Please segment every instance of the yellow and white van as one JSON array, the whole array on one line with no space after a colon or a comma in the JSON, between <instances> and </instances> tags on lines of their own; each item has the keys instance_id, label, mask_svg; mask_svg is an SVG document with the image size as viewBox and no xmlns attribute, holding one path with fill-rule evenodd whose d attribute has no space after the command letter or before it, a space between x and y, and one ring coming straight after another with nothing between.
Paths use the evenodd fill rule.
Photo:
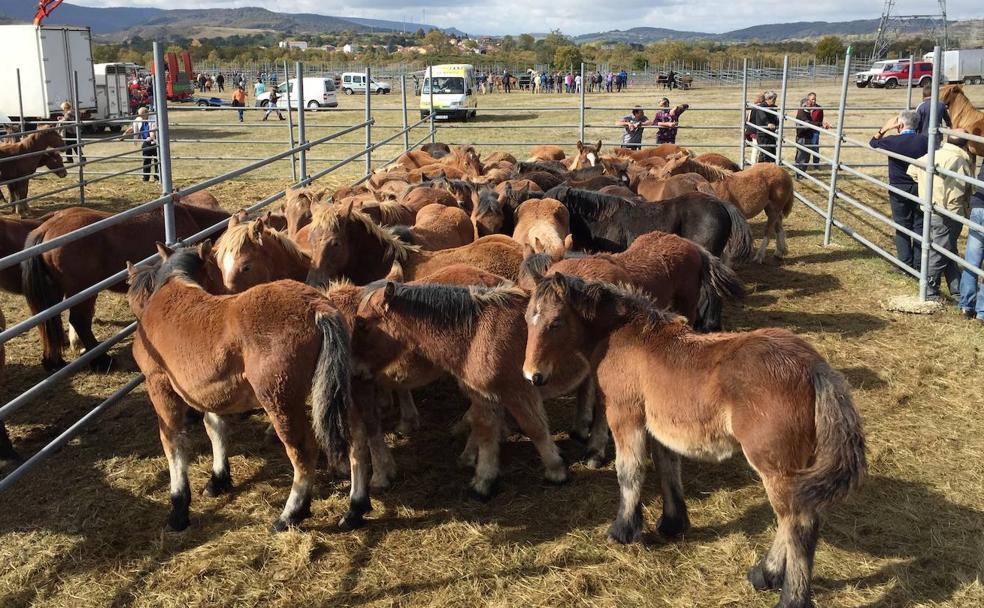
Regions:
<instances>
[{"instance_id":1,"label":"yellow and white van","mask_svg":"<svg viewBox=\"0 0 984 608\"><path fill-rule=\"evenodd\" d=\"M431 81L434 81L433 102L435 119L445 119L456 118L465 120L476 115L478 104L474 89L474 67L469 64L449 64L432 66L425 71L420 100L420 118L428 117L431 104Z\"/></svg>"}]
</instances>

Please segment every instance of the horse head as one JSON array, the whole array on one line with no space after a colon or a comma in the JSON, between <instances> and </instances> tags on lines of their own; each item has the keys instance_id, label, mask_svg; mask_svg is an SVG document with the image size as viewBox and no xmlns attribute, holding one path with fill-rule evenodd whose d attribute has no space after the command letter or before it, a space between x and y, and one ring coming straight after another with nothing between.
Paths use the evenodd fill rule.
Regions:
<instances>
[{"instance_id":1,"label":"horse head","mask_svg":"<svg viewBox=\"0 0 984 608\"><path fill-rule=\"evenodd\" d=\"M42 156L42 161L46 167L53 172L57 177L62 178L66 177L67 174L62 157L57 151L51 151Z\"/></svg>"}]
</instances>

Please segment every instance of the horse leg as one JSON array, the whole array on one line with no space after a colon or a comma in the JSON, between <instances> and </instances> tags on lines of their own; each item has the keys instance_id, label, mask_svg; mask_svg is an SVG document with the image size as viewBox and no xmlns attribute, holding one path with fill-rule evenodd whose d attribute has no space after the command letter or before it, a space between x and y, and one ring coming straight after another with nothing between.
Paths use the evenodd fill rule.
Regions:
<instances>
[{"instance_id":1,"label":"horse leg","mask_svg":"<svg viewBox=\"0 0 984 608\"><path fill-rule=\"evenodd\" d=\"M8 434L4 423L0 420L0 470L13 463L21 462L21 458L14 448Z\"/></svg>"},{"instance_id":2,"label":"horse leg","mask_svg":"<svg viewBox=\"0 0 984 608\"><path fill-rule=\"evenodd\" d=\"M158 417L160 438L169 465L171 510L167 519L167 527L174 531L182 531L189 526L189 510L191 499L190 487L187 474L188 457L187 452L187 436L185 432L185 414L188 407L180 397L175 393L168 380L160 376L148 378L146 385L148 393Z\"/></svg>"},{"instance_id":3,"label":"horse leg","mask_svg":"<svg viewBox=\"0 0 984 608\"><path fill-rule=\"evenodd\" d=\"M477 453L475 472L469 487L469 495L476 500L483 502L488 502L494 493L499 473L499 417L496 405L477 395L471 393L472 403L469 416L471 424L470 442L474 441Z\"/></svg>"},{"instance_id":4,"label":"horse leg","mask_svg":"<svg viewBox=\"0 0 984 608\"><path fill-rule=\"evenodd\" d=\"M218 414L207 412L204 417L205 428L212 446L213 459L212 474L203 492L204 496L214 497L231 490L232 484L227 451L228 429L228 423Z\"/></svg>"},{"instance_id":5,"label":"horse leg","mask_svg":"<svg viewBox=\"0 0 984 608\"><path fill-rule=\"evenodd\" d=\"M578 387L577 392L576 407L573 427L569 434L571 438L580 443L587 444L590 438L591 428L593 421L595 394L595 387L593 382L590 378L586 378L584 382Z\"/></svg>"},{"instance_id":6,"label":"horse leg","mask_svg":"<svg viewBox=\"0 0 984 608\"><path fill-rule=\"evenodd\" d=\"M609 439L609 430L604 408L604 401L598 398L594 378L590 376L582 385L581 390L585 390L585 384L590 383L590 396L593 413L593 421L586 452L586 466L597 469L605 465L608 461L607 450ZM579 389L579 399L582 394Z\"/></svg>"},{"instance_id":7,"label":"horse leg","mask_svg":"<svg viewBox=\"0 0 984 608\"><path fill-rule=\"evenodd\" d=\"M761 263L764 261L767 250L770 237L775 233L775 221L774 212L770 212L770 210L767 206L765 210L766 211L767 219L764 236L759 248L754 257L754 261L757 263Z\"/></svg>"},{"instance_id":8,"label":"horse leg","mask_svg":"<svg viewBox=\"0 0 984 608\"><path fill-rule=\"evenodd\" d=\"M776 225L776 257L782 259L788 254L788 249L786 239L786 233L783 224L783 218L780 212L777 216Z\"/></svg>"},{"instance_id":9,"label":"horse leg","mask_svg":"<svg viewBox=\"0 0 984 608\"><path fill-rule=\"evenodd\" d=\"M641 492L645 477L646 437L646 430L643 412L637 407L633 407L628 404L609 404L606 411L615 444L616 454L616 469L620 490L620 502L617 516L608 531L608 537L617 542L624 544L639 541L643 528L641 501Z\"/></svg>"},{"instance_id":10,"label":"horse leg","mask_svg":"<svg viewBox=\"0 0 984 608\"><path fill-rule=\"evenodd\" d=\"M657 442L654 448L654 454L660 475L662 500L662 516L658 527L659 533L666 537L671 537L679 535L690 527L688 514L683 492L681 476L681 456Z\"/></svg>"},{"instance_id":11,"label":"horse leg","mask_svg":"<svg viewBox=\"0 0 984 608\"><path fill-rule=\"evenodd\" d=\"M92 332L92 323L94 316L96 300L95 296L72 307L69 312L69 323L77 335L77 340L81 341L83 348L82 352L86 352L96 347L100 344ZM114 359L105 352L91 362L90 367L95 371L108 373L114 365Z\"/></svg>"},{"instance_id":12,"label":"horse leg","mask_svg":"<svg viewBox=\"0 0 984 608\"><path fill-rule=\"evenodd\" d=\"M399 406L400 416L400 420L396 431L401 435L407 436L419 428L419 414L414 401L412 393L408 390L398 390L396 393Z\"/></svg>"},{"instance_id":13,"label":"horse leg","mask_svg":"<svg viewBox=\"0 0 984 608\"><path fill-rule=\"evenodd\" d=\"M370 486L372 490L386 490L391 486L396 476L396 464L389 447L386 443L382 427L381 413L377 396L382 393L389 394L389 391L378 390L374 384L359 380L352 381L353 402L359 405L361 422L364 426L371 458L372 475Z\"/></svg>"},{"instance_id":14,"label":"horse leg","mask_svg":"<svg viewBox=\"0 0 984 608\"><path fill-rule=\"evenodd\" d=\"M318 449L313 430L304 409L304 397L295 400L277 399L264 403L264 407L284 447L293 467L293 481L288 499L280 516L272 525L274 531L280 532L296 526L304 519L311 515L310 507L318 453Z\"/></svg>"},{"instance_id":15,"label":"horse leg","mask_svg":"<svg viewBox=\"0 0 984 608\"><path fill-rule=\"evenodd\" d=\"M367 401L366 396L375 392L370 384L363 380L352 378L353 403L359 405L349 409L348 415L350 431L349 460L350 466L350 504L349 509L339 522L339 527L348 530L359 528L365 524L364 515L372 509L369 491L370 485L370 473L374 464L369 442L369 434L364 415L368 403L370 408L379 406L375 400Z\"/></svg>"},{"instance_id":16,"label":"horse leg","mask_svg":"<svg viewBox=\"0 0 984 608\"><path fill-rule=\"evenodd\" d=\"M509 411L519 426L521 431L532 441L540 456L545 468L545 478L547 482L554 484L562 484L567 482L569 478L567 466L550 434L546 415L541 398L535 390L531 390L527 395L519 394L516 399L508 399L504 400ZM517 408L513 403L520 403Z\"/></svg>"}]
</instances>

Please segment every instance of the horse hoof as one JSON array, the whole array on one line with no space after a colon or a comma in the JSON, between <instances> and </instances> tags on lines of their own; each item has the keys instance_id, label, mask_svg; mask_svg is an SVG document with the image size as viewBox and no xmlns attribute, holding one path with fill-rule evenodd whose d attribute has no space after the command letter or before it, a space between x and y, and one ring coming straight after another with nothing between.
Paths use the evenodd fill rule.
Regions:
<instances>
[{"instance_id":1,"label":"horse hoof","mask_svg":"<svg viewBox=\"0 0 984 608\"><path fill-rule=\"evenodd\" d=\"M213 498L230 491L232 487L231 477L227 474L221 476L217 476L214 471L203 491L204 496Z\"/></svg>"},{"instance_id":2,"label":"horse hoof","mask_svg":"<svg viewBox=\"0 0 984 608\"><path fill-rule=\"evenodd\" d=\"M45 371L49 373L53 373L63 368L68 364L62 359L48 359L46 358L42 360L42 365Z\"/></svg>"},{"instance_id":3,"label":"horse hoof","mask_svg":"<svg viewBox=\"0 0 984 608\"><path fill-rule=\"evenodd\" d=\"M473 485L470 485L468 489L468 496L473 500L486 504L491 500L496 492L496 482L494 481L488 484L488 489L484 490L477 488Z\"/></svg>"},{"instance_id":4,"label":"horse hoof","mask_svg":"<svg viewBox=\"0 0 984 608\"><path fill-rule=\"evenodd\" d=\"M631 526L626 523L614 522L608 531L608 539L622 545L638 542L641 538L641 531L638 527Z\"/></svg>"},{"instance_id":5,"label":"horse hoof","mask_svg":"<svg viewBox=\"0 0 984 608\"><path fill-rule=\"evenodd\" d=\"M271 526L272 530L277 533L285 532L291 528L297 527L298 523L289 519L279 518L273 522Z\"/></svg>"},{"instance_id":6,"label":"horse hoof","mask_svg":"<svg viewBox=\"0 0 984 608\"><path fill-rule=\"evenodd\" d=\"M662 517L658 526L658 531L662 536L671 538L679 536L688 529L689 529L690 525L688 518L669 518L665 517Z\"/></svg>"},{"instance_id":7,"label":"horse hoof","mask_svg":"<svg viewBox=\"0 0 984 608\"><path fill-rule=\"evenodd\" d=\"M339 528L344 531L353 531L366 525L366 521L362 514L350 511L342 517L338 523Z\"/></svg>"},{"instance_id":8,"label":"horse hoof","mask_svg":"<svg viewBox=\"0 0 984 608\"><path fill-rule=\"evenodd\" d=\"M595 469L603 468L610 460L605 453L602 453L591 451L587 454L587 458L585 464L588 468Z\"/></svg>"},{"instance_id":9,"label":"horse hoof","mask_svg":"<svg viewBox=\"0 0 984 608\"><path fill-rule=\"evenodd\" d=\"M766 571L760 562L750 568L747 574L748 580L756 591L773 591L781 588L781 577L772 574Z\"/></svg>"},{"instance_id":10,"label":"horse hoof","mask_svg":"<svg viewBox=\"0 0 984 608\"><path fill-rule=\"evenodd\" d=\"M566 467L564 467L555 472L546 471L544 479L547 484L554 486L561 486L565 485L571 480Z\"/></svg>"},{"instance_id":11,"label":"horse hoof","mask_svg":"<svg viewBox=\"0 0 984 608\"><path fill-rule=\"evenodd\" d=\"M173 512L169 515L166 524L167 528L175 532L180 532L186 529L190 524L190 520L187 514L177 514Z\"/></svg>"}]
</instances>

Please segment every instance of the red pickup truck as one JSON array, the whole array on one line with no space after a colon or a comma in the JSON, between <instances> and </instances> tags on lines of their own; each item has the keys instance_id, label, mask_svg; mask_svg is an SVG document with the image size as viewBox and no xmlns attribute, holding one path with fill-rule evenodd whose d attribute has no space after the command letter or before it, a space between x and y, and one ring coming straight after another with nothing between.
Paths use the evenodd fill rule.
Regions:
<instances>
[{"instance_id":1,"label":"red pickup truck","mask_svg":"<svg viewBox=\"0 0 984 608\"><path fill-rule=\"evenodd\" d=\"M906 86L909 78L909 62L905 61L885 66L883 70L872 75L870 83L873 87L893 89L900 86ZM932 80L933 63L924 61L915 61L912 76L913 87L920 87Z\"/></svg>"}]
</instances>

